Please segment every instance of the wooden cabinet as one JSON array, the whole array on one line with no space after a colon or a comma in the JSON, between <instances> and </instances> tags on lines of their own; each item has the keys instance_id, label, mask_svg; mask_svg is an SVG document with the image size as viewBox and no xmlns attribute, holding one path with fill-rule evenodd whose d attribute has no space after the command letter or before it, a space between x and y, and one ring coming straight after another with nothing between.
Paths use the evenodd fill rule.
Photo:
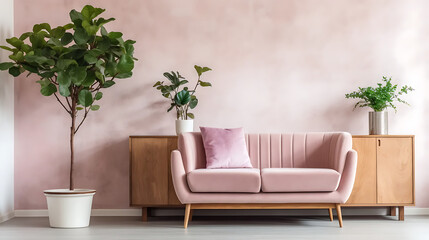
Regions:
<instances>
[{"instance_id":1,"label":"wooden cabinet","mask_svg":"<svg viewBox=\"0 0 429 240\"><path fill-rule=\"evenodd\" d=\"M380 206L391 207L391 215L396 214L396 210L399 206L399 219L403 221L404 206L411 206L415 205L414 192L414 136L380 135L365 135L361 136L353 136L353 147L358 153L358 162L355 183L350 197L344 207L360 206ZM177 149L177 136L130 136L130 206L142 206L143 220L146 220L151 207L183 207L175 194L170 171L170 155L172 150Z\"/></svg>"},{"instance_id":2,"label":"wooden cabinet","mask_svg":"<svg viewBox=\"0 0 429 240\"><path fill-rule=\"evenodd\" d=\"M354 187L351 195L345 206L390 206L392 215L396 213L396 207L399 207L399 219L403 221L404 206L415 206L414 189L414 136L380 135L364 136L353 136L353 147L358 153L358 165Z\"/></svg>"},{"instance_id":3,"label":"wooden cabinet","mask_svg":"<svg viewBox=\"0 0 429 240\"><path fill-rule=\"evenodd\" d=\"M173 150L177 149L177 136L130 136L129 140L130 154L130 206L142 206L143 220L147 220L147 216L150 207L167 207L180 206L181 204L175 193L172 181L170 167L170 155Z\"/></svg>"}]
</instances>

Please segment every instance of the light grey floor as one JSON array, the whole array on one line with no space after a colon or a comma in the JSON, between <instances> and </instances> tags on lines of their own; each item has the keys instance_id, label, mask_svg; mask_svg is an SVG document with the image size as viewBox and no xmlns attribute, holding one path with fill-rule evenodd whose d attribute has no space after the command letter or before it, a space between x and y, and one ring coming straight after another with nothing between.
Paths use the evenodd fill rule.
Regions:
<instances>
[{"instance_id":1,"label":"light grey floor","mask_svg":"<svg viewBox=\"0 0 429 240\"><path fill-rule=\"evenodd\" d=\"M88 239L106 240L113 239L194 239L199 240L218 239L222 240L233 239L304 239L319 240L330 239L365 240L380 239L397 240L429 239L429 216L407 216L404 222L396 221L394 217L376 216L372 217L362 216L356 217L348 216L344 217L344 227L339 229L337 221L330 222L327 217L259 217L195 217L187 230L183 229L182 218L152 218L149 222L143 223L136 217L92 217L90 228L74 229L54 229L49 227L47 218L15 218L0 224L0 240L14 240L35 239L39 240L62 239L68 240L75 239L83 240Z\"/></svg>"}]
</instances>

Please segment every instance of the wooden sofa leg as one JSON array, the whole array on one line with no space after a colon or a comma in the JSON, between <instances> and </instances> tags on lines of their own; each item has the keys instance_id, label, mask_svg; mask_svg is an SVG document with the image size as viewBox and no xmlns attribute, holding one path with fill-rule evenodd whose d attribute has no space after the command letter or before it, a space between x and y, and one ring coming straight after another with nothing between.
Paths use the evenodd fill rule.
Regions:
<instances>
[{"instance_id":1,"label":"wooden sofa leg","mask_svg":"<svg viewBox=\"0 0 429 240\"><path fill-rule=\"evenodd\" d=\"M184 225L185 230L188 226L188 224L191 212L191 204L186 204L185 212Z\"/></svg>"},{"instance_id":2,"label":"wooden sofa leg","mask_svg":"<svg viewBox=\"0 0 429 240\"><path fill-rule=\"evenodd\" d=\"M329 210L329 213L330 221L333 221L333 215L332 208L327 209Z\"/></svg>"},{"instance_id":3,"label":"wooden sofa leg","mask_svg":"<svg viewBox=\"0 0 429 240\"><path fill-rule=\"evenodd\" d=\"M340 204L336 204L336 208L337 214L338 219L340 228L344 227L343 226L342 217L341 209L341 205Z\"/></svg>"},{"instance_id":4,"label":"wooden sofa leg","mask_svg":"<svg viewBox=\"0 0 429 240\"><path fill-rule=\"evenodd\" d=\"M396 216L396 207L390 207L390 216Z\"/></svg>"},{"instance_id":5,"label":"wooden sofa leg","mask_svg":"<svg viewBox=\"0 0 429 240\"><path fill-rule=\"evenodd\" d=\"M195 210L191 209L190 212L189 218L189 222L191 222L193 218L193 211Z\"/></svg>"}]
</instances>

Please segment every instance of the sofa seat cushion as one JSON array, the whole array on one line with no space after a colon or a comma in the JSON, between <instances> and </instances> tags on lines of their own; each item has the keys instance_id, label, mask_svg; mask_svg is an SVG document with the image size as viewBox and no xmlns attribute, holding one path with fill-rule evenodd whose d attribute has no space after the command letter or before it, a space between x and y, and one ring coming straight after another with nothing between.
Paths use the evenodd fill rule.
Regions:
<instances>
[{"instance_id":1,"label":"sofa seat cushion","mask_svg":"<svg viewBox=\"0 0 429 240\"><path fill-rule=\"evenodd\" d=\"M329 192L337 190L341 175L336 171L332 169L320 168L266 168L261 170L262 186L262 191L265 192Z\"/></svg>"},{"instance_id":2,"label":"sofa seat cushion","mask_svg":"<svg viewBox=\"0 0 429 240\"><path fill-rule=\"evenodd\" d=\"M187 179L189 187L192 192L223 192L246 193L256 193L260 192L261 186L260 170L255 168L237 168L233 169L197 169L192 171L187 174Z\"/></svg>"}]
</instances>

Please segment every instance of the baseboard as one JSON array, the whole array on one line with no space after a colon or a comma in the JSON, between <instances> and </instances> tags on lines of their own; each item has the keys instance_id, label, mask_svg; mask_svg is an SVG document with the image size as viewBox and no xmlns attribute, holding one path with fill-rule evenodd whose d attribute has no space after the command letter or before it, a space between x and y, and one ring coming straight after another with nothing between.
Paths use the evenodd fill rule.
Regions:
<instances>
[{"instance_id":1,"label":"baseboard","mask_svg":"<svg viewBox=\"0 0 429 240\"><path fill-rule=\"evenodd\" d=\"M142 212L141 213L141 209L93 209L91 212L91 216L141 216ZM42 209L40 210L15 210L15 217L47 217L48 215L48 210L46 209Z\"/></svg>"},{"instance_id":2,"label":"baseboard","mask_svg":"<svg viewBox=\"0 0 429 240\"><path fill-rule=\"evenodd\" d=\"M322 210L226 210L198 210L193 213L197 216L199 215L216 216L225 215L229 216L236 215L274 215L308 215L319 216L326 215L326 212ZM141 216L141 209L93 209L90 216ZM0 216L0 223L14 217L47 217L49 212L45 209L40 210L15 210L15 213L11 213L6 216ZM343 215L386 215L388 212L386 208L343 208ZM183 215L183 209L163 209L159 208L152 212L154 216L179 216ZM405 215L429 215L429 208L405 207Z\"/></svg>"},{"instance_id":3,"label":"baseboard","mask_svg":"<svg viewBox=\"0 0 429 240\"><path fill-rule=\"evenodd\" d=\"M7 213L6 215L0 215L0 223L4 222L11 219L15 216L14 212L9 212L11 213Z\"/></svg>"}]
</instances>

